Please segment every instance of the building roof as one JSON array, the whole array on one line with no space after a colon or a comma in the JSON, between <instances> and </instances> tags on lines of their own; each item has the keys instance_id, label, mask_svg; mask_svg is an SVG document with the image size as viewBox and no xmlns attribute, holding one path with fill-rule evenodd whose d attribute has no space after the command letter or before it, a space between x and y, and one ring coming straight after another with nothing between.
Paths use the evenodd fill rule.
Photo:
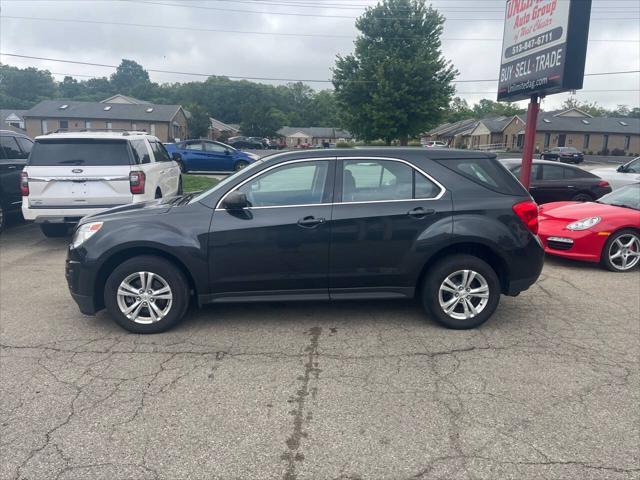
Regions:
<instances>
[{"instance_id":1,"label":"building roof","mask_svg":"<svg viewBox=\"0 0 640 480\"><path fill-rule=\"evenodd\" d=\"M142 121L166 122L171 121L181 107L180 105L134 104L122 104L116 103L106 105L100 102L87 102L63 100L44 100L25 113L23 117L78 119L132 120Z\"/></svg>"},{"instance_id":2,"label":"building roof","mask_svg":"<svg viewBox=\"0 0 640 480\"><path fill-rule=\"evenodd\" d=\"M110 103L131 104L149 104L152 102L145 101L121 94L117 94L101 101L100 103Z\"/></svg>"},{"instance_id":3,"label":"building roof","mask_svg":"<svg viewBox=\"0 0 640 480\"><path fill-rule=\"evenodd\" d=\"M492 133L498 133L502 132L507 125L514 117L512 116L501 116L497 117L481 119L480 122Z\"/></svg>"},{"instance_id":4,"label":"building roof","mask_svg":"<svg viewBox=\"0 0 640 480\"><path fill-rule=\"evenodd\" d=\"M553 111L549 113L541 113L538 119L536 129L540 132L564 132L630 134L640 135L640 118L595 117L569 117L553 115Z\"/></svg>"},{"instance_id":5,"label":"building roof","mask_svg":"<svg viewBox=\"0 0 640 480\"><path fill-rule=\"evenodd\" d=\"M7 121L14 121L23 120L22 116L29 110L19 109L0 109L0 123L4 124ZM16 116L18 120L13 120L12 116Z\"/></svg>"},{"instance_id":6,"label":"building roof","mask_svg":"<svg viewBox=\"0 0 640 480\"><path fill-rule=\"evenodd\" d=\"M226 124L218 120L211 117L209 119L212 128L219 131L239 132L239 128L237 128L231 125Z\"/></svg>"},{"instance_id":7,"label":"building roof","mask_svg":"<svg viewBox=\"0 0 640 480\"><path fill-rule=\"evenodd\" d=\"M312 138L351 138L352 136L350 132L343 130L330 127L292 127L284 126L277 133L283 137L287 137L299 132L300 132Z\"/></svg>"}]
</instances>

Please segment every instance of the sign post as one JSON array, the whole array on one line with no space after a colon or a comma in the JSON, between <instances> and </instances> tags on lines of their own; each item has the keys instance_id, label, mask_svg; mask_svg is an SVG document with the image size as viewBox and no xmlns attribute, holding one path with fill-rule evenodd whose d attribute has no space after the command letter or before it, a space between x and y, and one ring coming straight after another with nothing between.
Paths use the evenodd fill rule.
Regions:
<instances>
[{"instance_id":1,"label":"sign post","mask_svg":"<svg viewBox=\"0 0 640 480\"><path fill-rule=\"evenodd\" d=\"M581 89L583 85L591 6L591 0L507 0L497 101L516 101L531 98L527 116L521 173L521 181L528 189L530 182L531 163L535 146L535 140L537 117L540 107L539 100L547 95Z\"/></svg>"}]
</instances>

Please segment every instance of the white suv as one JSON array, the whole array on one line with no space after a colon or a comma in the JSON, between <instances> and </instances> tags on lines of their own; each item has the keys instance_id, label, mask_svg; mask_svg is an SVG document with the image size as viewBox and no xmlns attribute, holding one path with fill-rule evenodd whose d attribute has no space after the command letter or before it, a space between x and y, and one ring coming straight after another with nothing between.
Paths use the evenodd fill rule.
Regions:
<instances>
[{"instance_id":1,"label":"white suv","mask_svg":"<svg viewBox=\"0 0 640 480\"><path fill-rule=\"evenodd\" d=\"M63 236L68 232L70 224L77 223L80 218L117 206L173 196L183 193L179 166L171 158L158 138L142 132L113 132L74 132L50 134L37 137L21 177L22 211L25 219L39 222L45 236Z\"/></svg>"}]
</instances>

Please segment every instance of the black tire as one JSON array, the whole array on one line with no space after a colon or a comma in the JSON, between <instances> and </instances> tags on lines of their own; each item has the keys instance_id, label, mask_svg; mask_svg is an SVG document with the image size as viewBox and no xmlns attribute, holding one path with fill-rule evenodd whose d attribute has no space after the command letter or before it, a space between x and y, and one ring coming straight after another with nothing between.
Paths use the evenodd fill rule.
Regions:
<instances>
[{"instance_id":1,"label":"black tire","mask_svg":"<svg viewBox=\"0 0 640 480\"><path fill-rule=\"evenodd\" d=\"M182 177L180 177L179 182L177 193L178 197L179 196L184 194L183 190L183 186Z\"/></svg>"},{"instance_id":2,"label":"black tire","mask_svg":"<svg viewBox=\"0 0 640 480\"><path fill-rule=\"evenodd\" d=\"M189 286L184 274L171 262L160 257L150 256L139 256L127 260L115 268L105 283L104 292L104 303L107 310L115 322L123 328L134 333L146 334L159 333L172 328L182 320L189 306ZM126 278L138 272L151 272L165 280L170 288L173 297L170 308L163 318L153 323L139 323L128 318L121 310L118 304L117 292L120 285ZM144 313L144 307L140 313Z\"/></svg>"},{"instance_id":3,"label":"black tire","mask_svg":"<svg viewBox=\"0 0 640 480\"><path fill-rule=\"evenodd\" d=\"M430 268L423 284L422 295L422 300L425 310L432 315L436 322L448 328L455 329L469 329L477 327L487 321L495 311L499 303L501 292L500 282L496 273L489 264L477 257L463 254L456 254L443 259ZM439 301L440 288L443 283L450 275L462 270L471 270L483 277L488 288L488 298L479 313L466 319L456 319L445 312ZM474 288L481 284L478 275L470 284ZM460 308L465 306L461 303L455 302L453 314ZM474 307L478 307L483 300L473 297L471 301L478 300ZM443 293L450 296L447 300L453 300L453 293Z\"/></svg>"},{"instance_id":4,"label":"black tire","mask_svg":"<svg viewBox=\"0 0 640 480\"><path fill-rule=\"evenodd\" d=\"M41 224L40 227L42 232L46 237L51 238L59 238L64 237L68 235L71 227L67 224Z\"/></svg>"},{"instance_id":5,"label":"black tire","mask_svg":"<svg viewBox=\"0 0 640 480\"><path fill-rule=\"evenodd\" d=\"M627 269L622 269L618 267L611 261L609 253L614 242L619 238L623 236L627 237L632 236L636 238L640 243L640 233L631 229L622 229L609 236L609 237L603 248L601 255L601 265L607 269L614 272L621 273L631 271L640 265L640 261L637 261L634 265Z\"/></svg>"},{"instance_id":6,"label":"black tire","mask_svg":"<svg viewBox=\"0 0 640 480\"><path fill-rule=\"evenodd\" d=\"M235 171L239 171L247 167L250 164L247 162L242 160L235 163L234 168Z\"/></svg>"},{"instance_id":7,"label":"black tire","mask_svg":"<svg viewBox=\"0 0 640 480\"><path fill-rule=\"evenodd\" d=\"M579 193L574 196L571 200L577 202L590 202L594 200L594 199L590 194L586 193Z\"/></svg>"}]
</instances>

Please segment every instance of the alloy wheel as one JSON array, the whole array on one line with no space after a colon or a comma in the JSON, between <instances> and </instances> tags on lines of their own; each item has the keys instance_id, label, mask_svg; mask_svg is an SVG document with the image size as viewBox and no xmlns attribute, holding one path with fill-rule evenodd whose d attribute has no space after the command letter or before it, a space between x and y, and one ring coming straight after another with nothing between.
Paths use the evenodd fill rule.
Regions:
<instances>
[{"instance_id":1,"label":"alloy wheel","mask_svg":"<svg viewBox=\"0 0 640 480\"><path fill-rule=\"evenodd\" d=\"M611 243L608 254L610 262L617 270L624 271L629 270L636 266L640 260L640 239L635 235L631 233L621 235Z\"/></svg>"},{"instance_id":2,"label":"alloy wheel","mask_svg":"<svg viewBox=\"0 0 640 480\"><path fill-rule=\"evenodd\" d=\"M439 304L445 314L454 319L459 320L466 320L474 317L481 313L487 305L489 300L490 291L488 283L482 275L472 270L459 270L446 277L440 286L438 294L438 298Z\"/></svg>"},{"instance_id":3,"label":"alloy wheel","mask_svg":"<svg viewBox=\"0 0 640 480\"><path fill-rule=\"evenodd\" d=\"M165 279L152 272L136 272L126 277L119 285L117 293L117 303L120 310L129 320L141 324L151 324L161 320L170 312L173 301L173 296L171 288Z\"/></svg>"}]
</instances>

